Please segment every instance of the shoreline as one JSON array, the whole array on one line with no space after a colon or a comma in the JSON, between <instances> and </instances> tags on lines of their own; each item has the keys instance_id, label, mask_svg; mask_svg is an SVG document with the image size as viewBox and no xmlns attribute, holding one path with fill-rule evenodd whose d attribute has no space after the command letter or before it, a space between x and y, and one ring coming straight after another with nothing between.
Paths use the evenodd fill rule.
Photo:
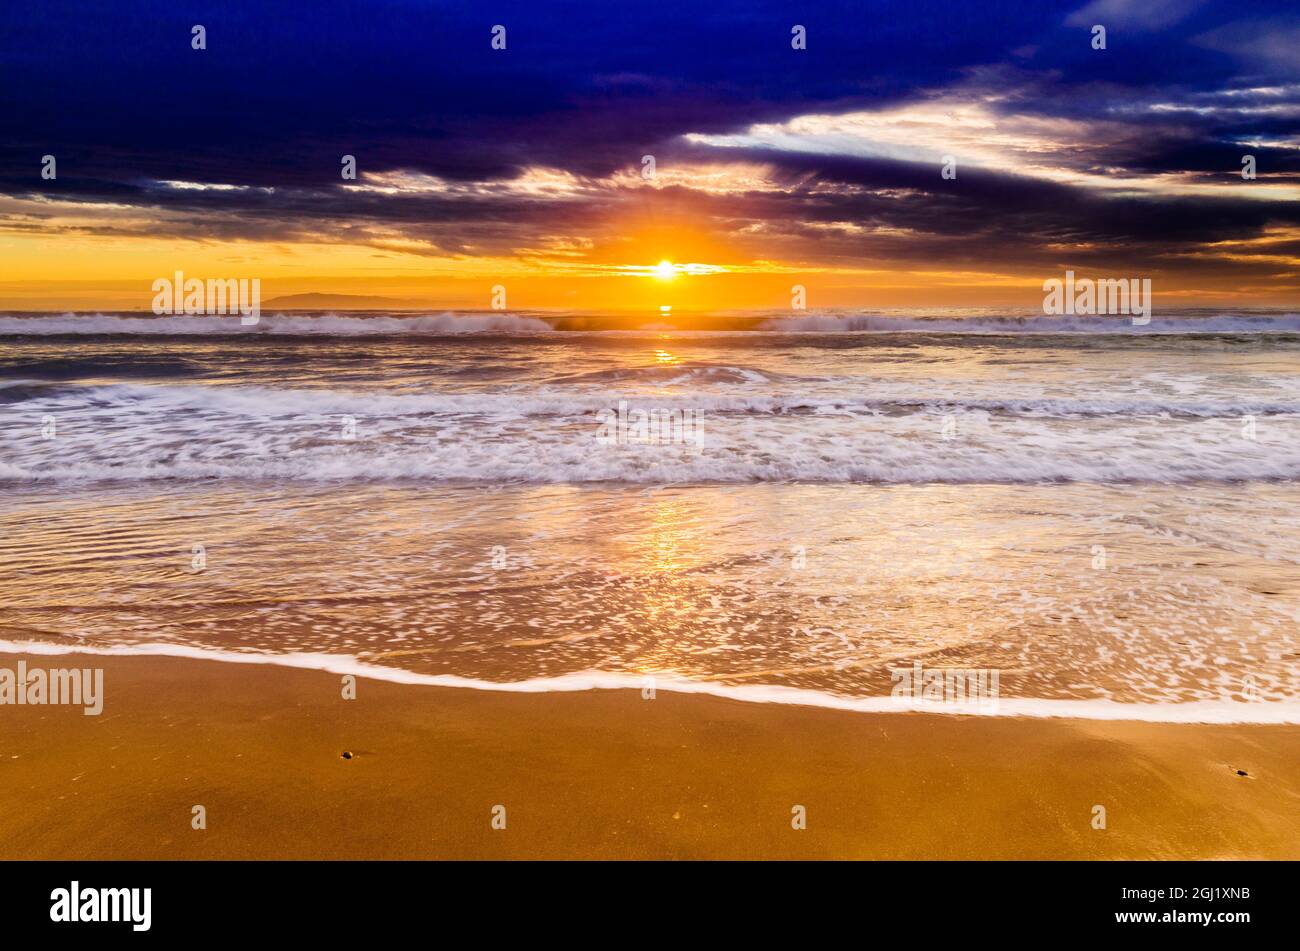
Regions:
<instances>
[{"instance_id":1,"label":"shoreline","mask_svg":"<svg viewBox=\"0 0 1300 951\"><path fill-rule=\"evenodd\" d=\"M456 858L824 858L977 859L1300 858L1300 725L1158 723L845 711L659 690L651 701L634 689L526 693L407 685L357 677L355 701L342 699L342 675L313 669L148 655L62 654L64 667L83 657L104 670L104 711L97 717L72 706L0 706L0 858L13 859ZM49 654L9 654L33 667L50 665ZM791 829L792 808L806 809L807 829ZM193 806L206 809L207 829L191 828ZM506 829L492 829L493 808L505 806ZM1093 829L1094 806L1106 808L1106 830Z\"/></svg>"},{"instance_id":2,"label":"shoreline","mask_svg":"<svg viewBox=\"0 0 1300 951\"><path fill-rule=\"evenodd\" d=\"M688 695L701 695L748 703L788 705L882 715L917 713L933 715L1184 724L1257 725L1300 725L1300 705L1275 701L1121 702L1097 699L1011 698L964 703L945 701L907 705L889 696L851 697L815 689L769 684L745 685L600 671L587 671L516 681L499 682L448 674L431 674L371 663L351 655L308 653L281 654L212 649L172 643L87 647L54 642L21 643L0 639L0 657L26 655L49 657L72 656L166 658L316 671L402 685L521 694L571 693L598 690L653 690Z\"/></svg>"}]
</instances>

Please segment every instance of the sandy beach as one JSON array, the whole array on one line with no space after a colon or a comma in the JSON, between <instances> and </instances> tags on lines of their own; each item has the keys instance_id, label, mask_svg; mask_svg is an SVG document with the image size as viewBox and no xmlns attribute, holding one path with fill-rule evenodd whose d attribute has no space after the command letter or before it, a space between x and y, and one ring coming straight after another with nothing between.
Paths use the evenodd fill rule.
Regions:
<instances>
[{"instance_id":1,"label":"sandy beach","mask_svg":"<svg viewBox=\"0 0 1300 951\"><path fill-rule=\"evenodd\" d=\"M0 710L0 856L6 859L463 858L1091 859L1300 857L1300 726L1229 726L859 713L659 692L652 701L631 690L519 694L358 681L357 700L342 699L340 677L325 672L174 658L64 655L57 664L104 668L105 711L96 718L73 706L6 706ZM53 657L10 655L5 663L48 667ZM806 807L807 829L791 829L793 806ZM191 828L193 806L206 807L207 829ZM1106 830L1092 829L1093 806L1106 806ZM492 809L505 806L506 829L492 829Z\"/></svg>"}]
</instances>

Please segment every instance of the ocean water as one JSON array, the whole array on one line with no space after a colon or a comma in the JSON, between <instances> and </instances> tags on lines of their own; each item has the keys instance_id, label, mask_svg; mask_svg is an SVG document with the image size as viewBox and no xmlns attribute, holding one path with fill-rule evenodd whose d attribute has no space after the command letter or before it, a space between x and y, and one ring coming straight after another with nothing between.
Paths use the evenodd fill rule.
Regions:
<instances>
[{"instance_id":1,"label":"ocean water","mask_svg":"<svg viewBox=\"0 0 1300 951\"><path fill-rule=\"evenodd\" d=\"M0 640L7 649L180 653L359 672L405 681L536 691L621 685L870 710L906 709L890 696L896 668L998 671L997 705L928 704L936 712L1300 723L1300 318L1288 313L1186 313L1134 327L1126 320L986 314L712 315L691 331L598 318L541 314L270 316L246 329L234 318L154 318L123 315L0 315Z\"/></svg>"}]
</instances>

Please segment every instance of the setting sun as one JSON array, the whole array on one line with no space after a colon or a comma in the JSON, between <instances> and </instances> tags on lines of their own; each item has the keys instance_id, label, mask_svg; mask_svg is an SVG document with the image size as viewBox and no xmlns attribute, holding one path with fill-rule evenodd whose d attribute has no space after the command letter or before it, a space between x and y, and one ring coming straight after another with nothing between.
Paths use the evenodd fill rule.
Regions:
<instances>
[{"instance_id":1,"label":"setting sun","mask_svg":"<svg viewBox=\"0 0 1300 951\"><path fill-rule=\"evenodd\" d=\"M654 269L655 276L662 280L671 280L675 278L677 273L675 266L670 261L662 260Z\"/></svg>"}]
</instances>

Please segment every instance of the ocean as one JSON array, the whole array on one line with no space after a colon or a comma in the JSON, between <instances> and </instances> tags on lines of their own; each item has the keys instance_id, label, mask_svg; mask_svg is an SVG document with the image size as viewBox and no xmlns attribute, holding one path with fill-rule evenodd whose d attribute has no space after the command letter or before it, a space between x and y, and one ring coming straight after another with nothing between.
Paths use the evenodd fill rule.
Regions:
<instances>
[{"instance_id":1,"label":"ocean","mask_svg":"<svg viewBox=\"0 0 1300 951\"><path fill-rule=\"evenodd\" d=\"M997 704L931 703L937 713L1219 722L1300 722L1300 318L1291 313L1186 311L1135 328L1126 318L1052 318L979 312L707 316L686 332L664 324L560 314L276 315L244 328L237 318L0 314L0 648L41 652L174 653L310 667L400 680L530 692L620 686L869 710L910 710L894 696L900 669L997 671Z\"/></svg>"}]
</instances>

